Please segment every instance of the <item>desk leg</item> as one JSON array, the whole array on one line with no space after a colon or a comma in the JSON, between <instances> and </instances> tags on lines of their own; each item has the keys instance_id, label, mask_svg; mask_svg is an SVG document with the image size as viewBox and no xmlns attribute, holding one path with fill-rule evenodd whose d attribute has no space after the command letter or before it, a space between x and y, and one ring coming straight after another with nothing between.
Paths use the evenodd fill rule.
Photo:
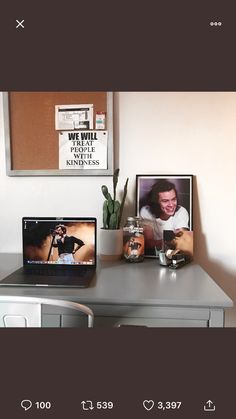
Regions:
<instances>
[{"instance_id":1,"label":"desk leg","mask_svg":"<svg viewBox=\"0 0 236 419\"><path fill-rule=\"evenodd\" d=\"M224 327L224 310L222 309L212 309L211 308L210 313L209 327Z\"/></svg>"}]
</instances>

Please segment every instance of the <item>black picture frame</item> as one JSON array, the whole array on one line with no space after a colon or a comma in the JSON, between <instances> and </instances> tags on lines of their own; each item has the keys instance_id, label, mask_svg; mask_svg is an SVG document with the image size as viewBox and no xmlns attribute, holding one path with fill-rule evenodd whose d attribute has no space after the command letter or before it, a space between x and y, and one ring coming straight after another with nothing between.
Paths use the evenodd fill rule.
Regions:
<instances>
[{"instance_id":1,"label":"black picture frame","mask_svg":"<svg viewBox=\"0 0 236 419\"><path fill-rule=\"evenodd\" d=\"M159 252L162 248L163 230L176 230L179 228L184 228L193 231L193 175L153 174L136 174L136 215L141 217L144 228L145 246L145 256L148 257L158 258ZM170 204L168 215L162 212L163 217L170 217L163 221L157 214L162 211L159 204L155 205L154 203L155 191L159 189L165 189L167 186L173 197L173 203L174 201L174 190L176 193L176 204ZM153 231L155 236L155 240L150 239L150 231ZM170 211L174 211L173 215L169 215ZM171 189L171 184L174 185Z\"/></svg>"}]
</instances>

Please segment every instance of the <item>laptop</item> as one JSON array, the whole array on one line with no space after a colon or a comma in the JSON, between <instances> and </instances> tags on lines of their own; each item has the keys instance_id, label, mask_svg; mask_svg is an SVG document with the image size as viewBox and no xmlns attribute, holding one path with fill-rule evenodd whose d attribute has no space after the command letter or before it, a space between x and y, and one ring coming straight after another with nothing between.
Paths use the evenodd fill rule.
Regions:
<instances>
[{"instance_id":1,"label":"laptop","mask_svg":"<svg viewBox=\"0 0 236 419\"><path fill-rule=\"evenodd\" d=\"M23 266L2 280L0 285L20 286L65 287L88 287L95 274L96 268L96 229L96 218L58 217L25 217L22 219L23 259Z\"/></svg>"}]
</instances>

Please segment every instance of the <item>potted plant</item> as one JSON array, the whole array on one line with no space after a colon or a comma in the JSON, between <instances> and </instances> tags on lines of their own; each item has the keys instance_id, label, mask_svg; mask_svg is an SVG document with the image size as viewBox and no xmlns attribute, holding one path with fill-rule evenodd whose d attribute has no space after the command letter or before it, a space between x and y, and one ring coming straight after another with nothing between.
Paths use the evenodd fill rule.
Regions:
<instances>
[{"instance_id":1,"label":"potted plant","mask_svg":"<svg viewBox=\"0 0 236 419\"><path fill-rule=\"evenodd\" d=\"M119 169L115 169L113 176L113 198L111 195L106 185L102 185L101 189L105 199L103 206L103 228L101 228L100 239L100 255L101 259L106 260L119 260L122 254L123 244L123 233L121 228L120 228L123 211L124 206L127 193L128 177L126 180L124 187L123 196L121 202L117 199L116 192L119 174Z\"/></svg>"}]
</instances>

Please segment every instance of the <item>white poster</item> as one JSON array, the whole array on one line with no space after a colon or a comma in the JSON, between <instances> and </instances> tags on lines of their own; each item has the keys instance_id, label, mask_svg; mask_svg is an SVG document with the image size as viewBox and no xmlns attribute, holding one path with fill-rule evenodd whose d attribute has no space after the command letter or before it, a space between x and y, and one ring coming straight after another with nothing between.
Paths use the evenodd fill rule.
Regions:
<instances>
[{"instance_id":1,"label":"white poster","mask_svg":"<svg viewBox=\"0 0 236 419\"><path fill-rule=\"evenodd\" d=\"M99 130L100 131L67 131L59 133L59 169L82 169L86 170L95 169L107 169L107 146L108 132Z\"/></svg>"},{"instance_id":2,"label":"white poster","mask_svg":"<svg viewBox=\"0 0 236 419\"><path fill-rule=\"evenodd\" d=\"M88 129L93 130L93 104L79 104L77 105L55 105L55 130L69 130Z\"/></svg>"}]
</instances>

